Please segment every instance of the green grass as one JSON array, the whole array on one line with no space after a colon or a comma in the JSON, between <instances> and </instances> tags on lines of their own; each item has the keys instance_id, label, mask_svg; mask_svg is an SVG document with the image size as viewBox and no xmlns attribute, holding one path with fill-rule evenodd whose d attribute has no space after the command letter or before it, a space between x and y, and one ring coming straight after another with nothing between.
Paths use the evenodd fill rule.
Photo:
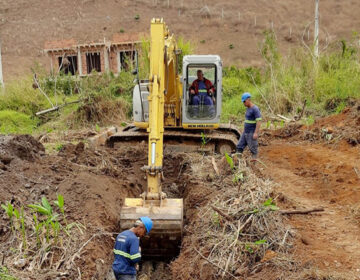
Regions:
<instances>
[{"instance_id":1,"label":"green grass","mask_svg":"<svg viewBox=\"0 0 360 280\"><path fill-rule=\"evenodd\" d=\"M25 77L25 78L14 81L7 83L6 88L0 92L0 110L12 110L29 115L34 115L38 111L45 107L48 103L45 97L38 91L32 88L32 81L30 77Z\"/></svg>"},{"instance_id":2,"label":"green grass","mask_svg":"<svg viewBox=\"0 0 360 280\"><path fill-rule=\"evenodd\" d=\"M11 275L10 274L9 270L4 266L0 266L0 280L17 280L19 279Z\"/></svg>"},{"instance_id":3,"label":"green grass","mask_svg":"<svg viewBox=\"0 0 360 280\"><path fill-rule=\"evenodd\" d=\"M8 110L4 110L0 111L0 133L3 134L10 134L8 133L17 134L30 134L33 132L37 125L38 121L37 119L31 118L31 116L16 111Z\"/></svg>"}]
</instances>

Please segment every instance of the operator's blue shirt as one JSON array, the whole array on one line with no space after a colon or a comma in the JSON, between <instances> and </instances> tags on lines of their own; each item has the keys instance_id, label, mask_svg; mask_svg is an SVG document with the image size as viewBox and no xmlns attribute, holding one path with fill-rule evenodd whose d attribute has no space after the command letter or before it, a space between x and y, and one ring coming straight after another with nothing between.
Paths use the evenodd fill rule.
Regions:
<instances>
[{"instance_id":1,"label":"operator's blue shirt","mask_svg":"<svg viewBox=\"0 0 360 280\"><path fill-rule=\"evenodd\" d=\"M126 230L118 235L116 239L114 250L114 257L115 257L112 268L116 274L125 275L136 275L135 264L140 261L141 255L139 249L139 240L137 236L130 230Z\"/></svg>"},{"instance_id":2,"label":"operator's blue shirt","mask_svg":"<svg viewBox=\"0 0 360 280\"><path fill-rule=\"evenodd\" d=\"M245 115L245 119L244 132L247 133L252 133L255 131L256 127L256 123L262 119L261 116L261 114L259 108L255 105L251 106L253 107L247 108Z\"/></svg>"},{"instance_id":3,"label":"operator's blue shirt","mask_svg":"<svg viewBox=\"0 0 360 280\"><path fill-rule=\"evenodd\" d=\"M198 83L199 95L207 95L207 89L204 81L200 81L199 79Z\"/></svg>"}]
</instances>

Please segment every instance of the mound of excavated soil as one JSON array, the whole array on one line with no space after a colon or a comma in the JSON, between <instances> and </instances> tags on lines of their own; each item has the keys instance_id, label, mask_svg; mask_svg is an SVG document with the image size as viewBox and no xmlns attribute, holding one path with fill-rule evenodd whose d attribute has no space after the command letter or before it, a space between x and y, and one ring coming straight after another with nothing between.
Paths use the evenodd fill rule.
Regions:
<instances>
[{"instance_id":1,"label":"mound of excavated soil","mask_svg":"<svg viewBox=\"0 0 360 280\"><path fill-rule=\"evenodd\" d=\"M339 141L340 140L344 140L351 145L355 146L360 144L360 102L358 102L345 109L339 114L316 120L314 124L310 126L302 125L297 123L288 125L283 128L278 130L273 133L267 132L264 134L266 139L273 136L280 138L291 138L301 140L306 140L312 142L325 141L330 143Z\"/></svg>"},{"instance_id":2,"label":"mound of excavated soil","mask_svg":"<svg viewBox=\"0 0 360 280\"><path fill-rule=\"evenodd\" d=\"M43 155L44 155L45 150L42 144L29 135L22 135L10 136L0 135L0 159L4 164L8 164L14 157L24 160L33 161Z\"/></svg>"},{"instance_id":3,"label":"mound of excavated soil","mask_svg":"<svg viewBox=\"0 0 360 280\"><path fill-rule=\"evenodd\" d=\"M289 222L293 227L299 229L295 247L297 259L303 263L310 263L317 269L312 272L308 272L306 277L300 275L298 279L358 279L359 273L360 245L356 242L352 242L360 235L359 218L358 214L360 195L360 144L360 104L358 103L345 109L342 113L318 120L311 126L301 126L294 124L274 132L275 140L271 133L266 135L270 141L268 146L260 148L260 159L267 166L263 172L278 184L277 192L285 194L286 205L298 209L309 209L315 207L324 207L325 211L319 214L291 216Z\"/></svg>"}]
</instances>

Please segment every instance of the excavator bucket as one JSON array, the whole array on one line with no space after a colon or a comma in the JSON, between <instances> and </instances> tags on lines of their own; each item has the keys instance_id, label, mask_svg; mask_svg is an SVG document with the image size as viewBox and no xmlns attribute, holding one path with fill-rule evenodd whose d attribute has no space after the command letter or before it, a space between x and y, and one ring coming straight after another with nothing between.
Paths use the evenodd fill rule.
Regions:
<instances>
[{"instance_id":1,"label":"excavator bucket","mask_svg":"<svg viewBox=\"0 0 360 280\"><path fill-rule=\"evenodd\" d=\"M147 258L170 259L176 256L179 252L181 243L183 223L183 199L174 199L152 200L145 200L141 198L126 198L120 214L120 226L122 231L131 228L134 224L134 222L142 216L149 216L153 221L153 227L149 235L141 239L142 256L146 259Z\"/></svg>"}]
</instances>

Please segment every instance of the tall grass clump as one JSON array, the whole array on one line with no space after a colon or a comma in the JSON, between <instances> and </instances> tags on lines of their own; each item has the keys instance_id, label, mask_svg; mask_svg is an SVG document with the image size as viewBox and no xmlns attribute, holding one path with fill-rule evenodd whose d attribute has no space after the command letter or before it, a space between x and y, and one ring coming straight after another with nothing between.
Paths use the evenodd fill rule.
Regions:
<instances>
[{"instance_id":1,"label":"tall grass clump","mask_svg":"<svg viewBox=\"0 0 360 280\"><path fill-rule=\"evenodd\" d=\"M321 54L316 62L312 55L311 49L303 48L293 49L289 56L283 58L278 51L276 38L274 32L266 32L264 41L261 46L261 52L266 64L264 71L262 91L273 112L278 113L287 113L294 114L306 99L308 111L314 113L322 115L335 112L340 111L351 98L360 98L360 83L359 46L354 43L347 43L344 41L332 43L327 51Z\"/></svg>"},{"instance_id":2,"label":"tall grass clump","mask_svg":"<svg viewBox=\"0 0 360 280\"><path fill-rule=\"evenodd\" d=\"M181 51L181 52L178 58L178 69L179 73L182 73L182 65L183 57L187 55L190 55L194 53L195 47L191 41L187 40L183 37L179 37L177 40L177 46Z\"/></svg>"},{"instance_id":3,"label":"tall grass clump","mask_svg":"<svg viewBox=\"0 0 360 280\"><path fill-rule=\"evenodd\" d=\"M45 97L37 90L32 87L32 80L30 76L14 81L10 81L2 91L0 91L0 110L11 110L26 114L32 116L38 111L45 107L48 103Z\"/></svg>"},{"instance_id":4,"label":"tall grass clump","mask_svg":"<svg viewBox=\"0 0 360 280\"><path fill-rule=\"evenodd\" d=\"M253 83L254 80L257 84L261 84L261 75L259 70L255 68L251 67L247 68L240 68L233 66L230 67L225 67L223 70L223 79L222 83L223 87L222 116L221 121L226 122L230 121L236 123L245 112L245 108L241 100L242 93L247 92L256 93L256 88ZM254 95L254 100L257 101L257 96Z\"/></svg>"},{"instance_id":5,"label":"tall grass clump","mask_svg":"<svg viewBox=\"0 0 360 280\"><path fill-rule=\"evenodd\" d=\"M359 39L357 35L350 42L342 41L332 42L326 51L322 52L317 60L313 56L310 47L299 47L292 49L287 56L280 55L276 34L272 31L265 31L263 40L260 45L260 53L264 61L264 66L259 69L230 67L224 69L223 78L223 111L222 120L227 122L242 119L245 108L241 101L241 94L247 91L252 93L254 101L262 110L266 114L274 115L279 113L293 115L299 113L305 101L307 115L322 116L329 114L341 112L351 100L360 98L360 46L356 43Z\"/></svg>"},{"instance_id":6,"label":"tall grass clump","mask_svg":"<svg viewBox=\"0 0 360 280\"><path fill-rule=\"evenodd\" d=\"M23 113L11 110L4 110L0 111L0 134L6 134L11 133L16 134L14 133L30 134L33 132L36 127L38 123L37 119Z\"/></svg>"}]
</instances>

